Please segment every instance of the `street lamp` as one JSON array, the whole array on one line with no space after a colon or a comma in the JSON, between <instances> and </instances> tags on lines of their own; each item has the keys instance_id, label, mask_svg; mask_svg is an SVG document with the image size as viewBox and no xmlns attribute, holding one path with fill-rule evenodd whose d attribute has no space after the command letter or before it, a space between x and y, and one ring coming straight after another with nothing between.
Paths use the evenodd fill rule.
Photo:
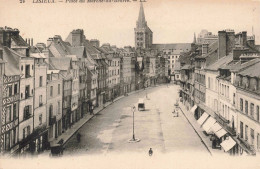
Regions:
<instances>
[{"instance_id":1,"label":"street lamp","mask_svg":"<svg viewBox=\"0 0 260 169\"><path fill-rule=\"evenodd\" d=\"M134 114L136 107L134 106L132 107L133 117L133 132L132 139L128 140L129 143L139 142L140 140L141 139L135 138L134 127Z\"/></svg>"}]
</instances>

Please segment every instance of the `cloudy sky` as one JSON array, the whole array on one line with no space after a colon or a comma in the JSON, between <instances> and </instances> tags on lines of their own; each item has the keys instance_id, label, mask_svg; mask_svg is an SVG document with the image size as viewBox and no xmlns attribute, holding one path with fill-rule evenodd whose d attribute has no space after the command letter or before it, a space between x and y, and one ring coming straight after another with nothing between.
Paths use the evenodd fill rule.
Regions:
<instances>
[{"instance_id":1,"label":"cloudy sky","mask_svg":"<svg viewBox=\"0 0 260 169\"><path fill-rule=\"evenodd\" d=\"M71 30L79 28L84 29L87 39L98 39L103 43L110 43L121 47L127 45L134 45L134 29L138 16L140 3L135 1L124 3L78 3L74 4L64 2L67 0L62 0L54 4L42 4L32 3L34 0L25 0L25 3L19 3L20 0L0 0L0 27L8 26L14 28L18 28L24 38L34 38L34 42L42 42L46 43L47 39L56 35L60 35L65 39ZM256 42L260 45L260 0L224 0L145 0L144 6L145 16L149 26L154 34L154 43L178 43L192 42L194 31L197 35L202 29L206 29L216 34L218 30L229 29L234 29L236 33L245 30L251 36L253 26L256 37Z\"/></svg>"}]
</instances>

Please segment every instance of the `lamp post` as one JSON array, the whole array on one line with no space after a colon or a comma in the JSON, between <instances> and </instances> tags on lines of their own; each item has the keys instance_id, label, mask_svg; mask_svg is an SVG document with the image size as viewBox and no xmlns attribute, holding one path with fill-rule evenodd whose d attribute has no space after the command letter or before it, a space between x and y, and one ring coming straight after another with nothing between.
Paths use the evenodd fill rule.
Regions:
<instances>
[{"instance_id":1,"label":"lamp post","mask_svg":"<svg viewBox=\"0 0 260 169\"><path fill-rule=\"evenodd\" d=\"M134 106L132 107L133 117L133 134L131 139L127 141L130 143L133 143L138 142L141 140L137 138L135 138L134 127L134 114L136 107Z\"/></svg>"},{"instance_id":2,"label":"lamp post","mask_svg":"<svg viewBox=\"0 0 260 169\"><path fill-rule=\"evenodd\" d=\"M132 109L133 113L133 135L132 140L135 140L134 127L134 117L135 107L134 105Z\"/></svg>"}]
</instances>

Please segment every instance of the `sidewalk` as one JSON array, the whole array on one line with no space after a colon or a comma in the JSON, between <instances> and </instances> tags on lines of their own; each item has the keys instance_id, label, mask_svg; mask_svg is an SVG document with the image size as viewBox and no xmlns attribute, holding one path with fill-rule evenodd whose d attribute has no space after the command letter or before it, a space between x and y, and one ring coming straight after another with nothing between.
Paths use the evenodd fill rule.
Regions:
<instances>
[{"instance_id":1,"label":"sidewalk","mask_svg":"<svg viewBox=\"0 0 260 169\"><path fill-rule=\"evenodd\" d=\"M191 125L192 126L194 130L200 138L202 143L203 143L209 152L212 156L220 155L222 154L223 156L223 151L218 149L212 149L212 142L210 141L210 137L205 135L203 132L204 131L201 127L197 122L197 121L194 117L192 113L186 109L184 105L180 102L179 101L179 105L182 112L185 117Z\"/></svg>"},{"instance_id":2,"label":"sidewalk","mask_svg":"<svg viewBox=\"0 0 260 169\"><path fill-rule=\"evenodd\" d=\"M95 108L93 112L94 114L95 115L90 115L89 113L84 115L84 117L74 124L61 135L55 139L53 139L50 143L51 146L57 145L60 140L63 139L63 145L65 145L68 140L81 128L84 124L92 118L98 113L104 109L108 106L127 96L123 96L125 95L121 96L120 96L115 99L114 98L114 102L108 102L106 103L102 106ZM152 86L154 87L149 87L144 90L143 89L130 92L129 94L128 92L128 96L133 94L147 90L158 86Z\"/></svg>"}]
</instances>

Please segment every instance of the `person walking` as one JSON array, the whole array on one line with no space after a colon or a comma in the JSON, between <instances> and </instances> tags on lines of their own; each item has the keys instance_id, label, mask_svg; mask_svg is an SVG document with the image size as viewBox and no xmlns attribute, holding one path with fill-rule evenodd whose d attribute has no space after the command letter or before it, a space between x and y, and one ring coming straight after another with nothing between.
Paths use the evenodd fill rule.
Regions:
<instances>
[{"instance_id":1,"label":"person walking","mask_svg":"<svg viewBox=\"0 0 260 169\"><path fill-rule=\"evenodd\" d=\"M152 156L153 155L153 151L152 148L150 148L148 154L149 152L149 156Z\"/></svg>"}]
</instances>

